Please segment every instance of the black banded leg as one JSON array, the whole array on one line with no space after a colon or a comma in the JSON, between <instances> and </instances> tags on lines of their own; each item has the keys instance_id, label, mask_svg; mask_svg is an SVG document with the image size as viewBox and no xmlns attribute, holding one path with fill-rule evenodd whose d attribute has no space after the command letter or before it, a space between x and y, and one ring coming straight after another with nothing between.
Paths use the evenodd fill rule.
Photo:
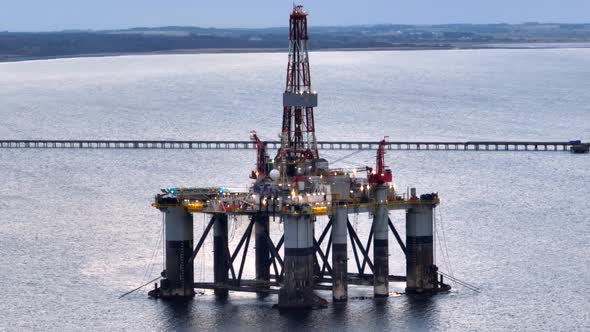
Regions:
<instances>
[{"instance_id":1,"label":"black banded leg","mask_svg":"<svg viewBox=\"0 0 590 332\"><path fill-rule=\"evenodd\" d=\"M433 206L417 206L408 210L406 214L406 250L407 272L407 279L406 292L411 293L419 293L432 291L436 289L438 284L437 277L437 268L434 264L433 257Z\"/></svg>"},{"instance_id":2,"label":"black banded leg","mask_svg":"<svg viewBox=\"0 0 590 332\"><path fill-rule=\"evenodd\" d=\"M309 215L289 215L284 218L284 243L285 247L284 254L284 283L279 292L279 308L311 308L317 306L324 305L325 301L316 295L313 290L314 259L315 255L314 244L314 234L313 221Z\"/></svg>"},{"instance_id":3,"label":"black banded leg","mask_svg":"<svg viewBox=\"0 0 590 332\"><path fill-rule=\"evenodd\" d=\"M271 263L270 256L271 258L270 249L267 240L269 233L269 216L257 215L252 217L255 218L255 236L256 280L262 283L270 283L270 267ZM268 295L268 293L264 292L263 293L259 293L259 295ZM269 285L262 285L263 288L269 288Z\"/></svg>"},{"instance_id":4,"label":"black banded leg","mask_svg":"<svg viewBox=\"0 0 590 332\"><path fill-rule=\"evenodd\" d=\"M389 261L388 238L388 213L387 206L381 203L386 200L386 187L381 185L375 189L375 196L377 203L373 221L373 225L374 237L373 241L374 277L374 297L387 297L389 294L389 269L388 265Z\"/></svg>"},{"instance_id":5,"label":"black banded leg","mask_svg":"<svg viewBox=\"0 0 590 332\"><path fill-rule=\"evenodd\" d=\"M214 281L216 285L227 285L229 280L228 273L229 269L230 259L228 252L228 217L224 214L215 214L214 231L214 238L213 242L214 252ZM219 296L226 296L229 292L225 289L215 289L215 294Z\"/></svg>"},{"instance_id":6,"label":"black banded leg","mask_svg":"<svg viewBox=\"0 0 590 332\"><path fill-rule=\"evenodd\" d=\"M193 216L183 207L171 207L163 210L165 221L165 268L159 292L156 296L167 297L192 297L195 295L193 286L194 284L194 276L192 255L193 245Z\"/></svg>"},{"instance_id":7,"label":"black banded leg","mask_svg":"<svg viewBox=\"0 0 590 332\"><path fill-rule=\"evenodd\" d=\"M347 252L347 235L348 213L347 209L342 204L338 204L334 215L332 218L332 231L331 235L332 245L332 262L333 272L332 276L333 282L333 297L334 301L346 301L348 297L348 271L347 267L348 263Z\"/></svg>"}]
</instances>

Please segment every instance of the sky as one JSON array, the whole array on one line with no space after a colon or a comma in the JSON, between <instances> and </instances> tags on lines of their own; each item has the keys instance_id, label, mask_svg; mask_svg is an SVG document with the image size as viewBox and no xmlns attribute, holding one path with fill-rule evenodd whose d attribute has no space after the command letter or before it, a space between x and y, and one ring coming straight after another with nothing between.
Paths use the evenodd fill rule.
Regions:
<instances>
[{"instance_id":1,"label":"sky","mask_svg":"<svg viewBox=\"0 0 590 332\"><path fill-rule=\"evenodd\" d=\"M170 26L231 27L248 28L285 26L292 1L288 0L252 0L248 1L224 0L41 0L0 0L0 31L51 31L69 29L116 29L120 28ZM310 14L310 25L335 25L389 24L490 23L557 22L564 23L590 23L590 0L360 0L356 2L344 0L300 0Z\"/></svg>"}]
</instances>

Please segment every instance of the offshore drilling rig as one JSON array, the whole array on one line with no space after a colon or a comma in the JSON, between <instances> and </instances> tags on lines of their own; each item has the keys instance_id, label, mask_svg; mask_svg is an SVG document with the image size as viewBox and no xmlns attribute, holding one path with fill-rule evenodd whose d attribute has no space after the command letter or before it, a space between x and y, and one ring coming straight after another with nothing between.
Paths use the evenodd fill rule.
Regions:
<instances>
[{"instance_id":1,"label":"offshore drilling rig","mask_svg":"<svg viewBox=\"0 0 590 332\"><path fill-rule=\"evenodd\" d=\"M312 88L308 52L307 14L301 6L294 6L289 23L289 50L286 85L283 95L283 114L280 138L281 144L274 158L270 158L264 142L253 131L251 138L257 149L256 167L250 176L254 182L248 191L231 192L224 187L212 188L166 188L156 195L153 205L164 213L165 233L165 265L160 286L149 292L151 297L174 298L195 296L195 289L214 289L217 295L227 295L228 291L239 291L278 294L278 308L305 308L326 306L327 301L316 294L315 289L332 290L334 302L348 300L348 284L374 286L374 297L388 297L390 281L406 281L406 293L431 293L449 290L433 261L433 211L440 201L436 193L417 196L414 189L400 196L394 187L392 173L384 161L386 139L382 140L377 153L375 166L358 169L332 169L326 159L320 158L315 135L314 107L318 106L318 95ZM194 260L213 228L214 282L194 283ZM389 236L390 230L406 257L406 276L389 275ZM236 248L231 253L228 244L228 216L249 216L249 223ZM369 213L372 217L372 225L366 245L362 243L348 217L350 213ZM252 232L255 239L255 280L244 280L242 276ZM389 217L389 210L406 210L406 239L404 243ZM211 217L197 244L193 243L193 214L207 214ZM283 224L284 234L276 244L269 236L270 218ZM316 216L329 215L329 221L318 239L315 235ZM357 269L355 273L348 272L348 238L352 247ZM238 269L234 264L241 251L242 255ZM323 251L322 244L327 237L327 247ZM372 258L369 252L373 245Z\"/></svg>"}]
</instances>

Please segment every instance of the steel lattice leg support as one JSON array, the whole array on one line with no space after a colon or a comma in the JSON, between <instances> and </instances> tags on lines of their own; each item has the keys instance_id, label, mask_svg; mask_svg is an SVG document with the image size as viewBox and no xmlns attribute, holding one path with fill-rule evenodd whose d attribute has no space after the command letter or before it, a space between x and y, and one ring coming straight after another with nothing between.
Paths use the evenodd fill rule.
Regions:
<instances>
[{"instance_id":1,"label":"steel lattice leg support","mask_svg":"<svg viewBox=\"0 0 590 332\"><path fill-rule=\"evenodd\" d=\"M227 248L228 244L228 219L226 214L216 214L213 229L214 227L214 238L213 242L214 250L214 280L215 284L221 284L226 285L229 279L228 274L230 259ZM215 295L227 295L229 291L222 289L215 289Z\"/></svg>"},{"instance_id":2,"label":"steel lattice leg support","mask_svg":"<svg viewBox=\"0 0 590 332\"><path fill-rule=\"evenodd\" d=\"M376 206L373 223L374 235L373 255L374 259L374 297L387 297L389 294L389 269L388 264L389 260L388 239L388 211L386 206L381 202L385 202L386 189L384 186L380 186L375 190Z\"/></svg>"},{"instance_id":3,"label":"steel lattice leg support","mask_svg":"<svg viewBox=\"0 0 590 332\"><path fill-rule=\"evenodd\" d=\"M339 205L336 209L335 215L332 216L333 223L331 237L332 235L332 263L333 273L332 277L333 281L333 297L334 301L346 301L348 292L348 271L347 267L348 263L347 254L347 233L348 213L347 208Z\"/></svg>"},{"instance_id":4,"label":"steel lattice leg support","mask_svg":"<svg viewBox=\"0 0 590 332\"><path fill-rule=\"evenodd\" d=\"M165 242L166 246L164 279L162 279L158 296L165 297L192 297L195 295L193 286L194 282L194 277L193 264L190 260L192 254L193 242L193 216L183 207L174 207L163 210L165 217Z\"/></svg>"},{"instance_id":5,"label":"steel lattice leg support","mask_svg":"<svg viewBox=\"0 0 590 332\"><path fill-rule=\"evenodd\" d=\"M284 284L280 290L278 308L309 308L326 305L326 301L315 294L313 290L314 283L313 279L314 249L314 234L313 221L309 215L287 215L284 220L285 245L284 262L285 275L284 278Z\"/></svg>"},{"instance_id":6,"label":"steel lattice leg support","mask_svg":"<svg viewBox=\"0 0 590 332\"><path fill-rule=\"evenodd\" d=\"M252 217L255 219L255 236L256 280L262 282L270 282L270 249L267 241L267 237L269 233L269 216L257 215ZM259 293L262 295L266 295L269 293Z\"/></svg>"},{"instance_id":7,"label":"steel lattice leg support","mask_svg":"<svg viewBox=\"0 0 590 332\"><path fill-rule=\"evenodd\" d=\"M437 290L437 269L433 262L433 206L418 206L408 210L406 214L406 247L407 253L406 257L407 265L407 279L406 292L411 293L417 293Z\"/></svg>"}]
</instances>

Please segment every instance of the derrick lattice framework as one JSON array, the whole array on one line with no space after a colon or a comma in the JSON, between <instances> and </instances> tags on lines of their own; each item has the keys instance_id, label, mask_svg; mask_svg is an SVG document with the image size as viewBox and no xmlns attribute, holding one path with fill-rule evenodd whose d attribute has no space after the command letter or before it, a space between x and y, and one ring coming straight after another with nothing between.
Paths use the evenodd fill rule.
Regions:
<instances>
[{"instance_id":1,"label":"derrick lattice framework","mask_svg":"<svg viewBox=\"0 0 590 332\"><path fill-rule=\"evenodd\" d=\"M283 97L283 117L281 137L281 147L276 158L281 161L298 161L319 159L315 135L314 110L318 103L317 94L311 87L311 79L307 45L308 41L307 15L302 6L295 6L290 16L289 33L290 44L289 49L289 60L287 70L286 87Z\"/></svg>"}]
</instances>

